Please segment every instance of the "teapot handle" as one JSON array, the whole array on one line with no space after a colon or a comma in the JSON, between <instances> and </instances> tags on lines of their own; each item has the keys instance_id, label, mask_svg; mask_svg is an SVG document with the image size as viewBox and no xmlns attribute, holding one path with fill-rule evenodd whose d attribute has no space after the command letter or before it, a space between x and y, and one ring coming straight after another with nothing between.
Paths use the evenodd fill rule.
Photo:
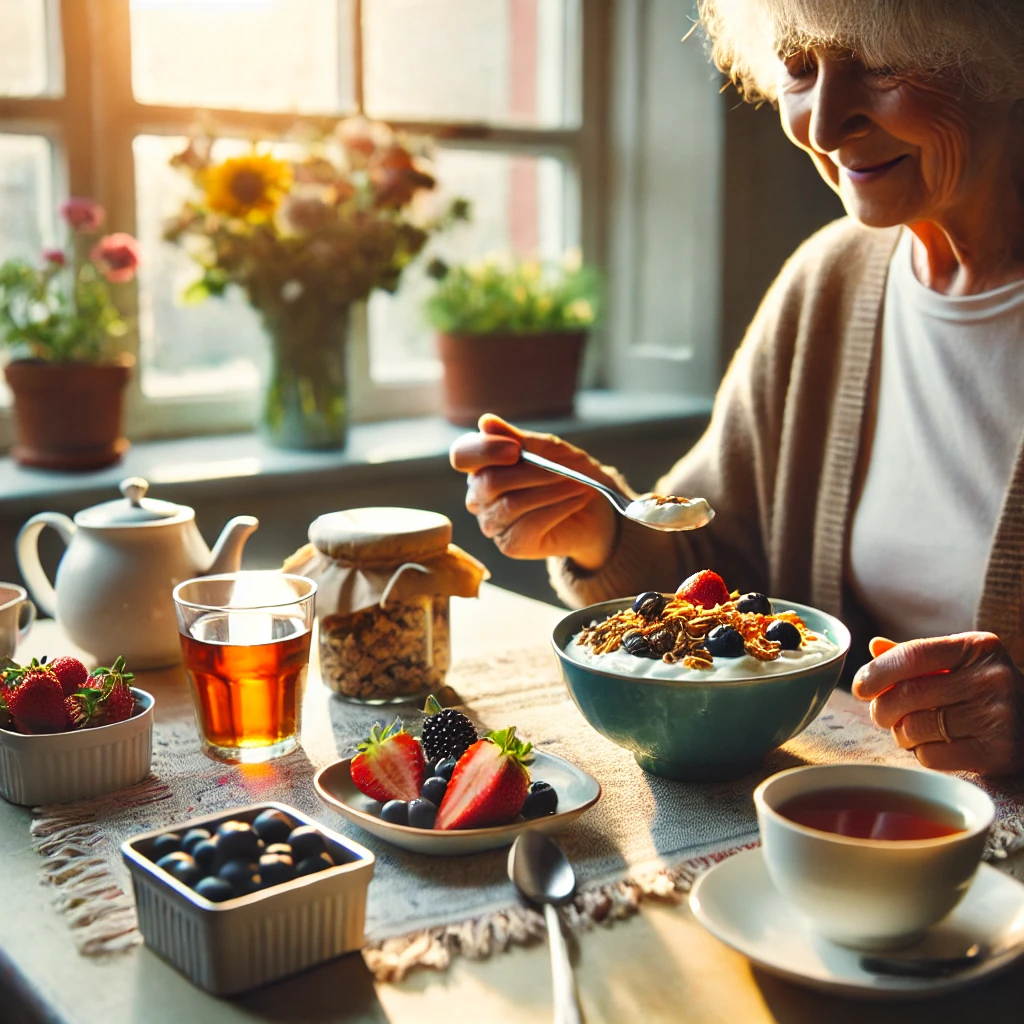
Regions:
<instances>
[{"instance_id":1,"label":"teapot handle","mask_svg":"<svg viewBox=\"0 0 1024 1024\"><path fill-rule=\"evenodd\" d=\"M16 542L16 556L20 572L33 599L41 612L52 617L56 618L56 593L41 564L38 552L38 537L44 527L51 526L58 532L67 546L78 531L75 523L65 514L54 512L44 512L32 516L20 530Z\"/></svg>"}]
</instances>

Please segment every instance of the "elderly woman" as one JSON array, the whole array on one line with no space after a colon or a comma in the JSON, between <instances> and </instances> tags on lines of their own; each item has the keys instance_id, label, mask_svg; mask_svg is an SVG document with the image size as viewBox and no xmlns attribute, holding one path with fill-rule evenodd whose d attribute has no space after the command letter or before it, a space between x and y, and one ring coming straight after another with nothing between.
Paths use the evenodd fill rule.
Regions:
<instances>
[{"instance_id":1,"label":"elderly woman","mask_svg":"<svg viewBox=\"0 0 1024 1024\"><path fill-rule=\"evenodd\" d=\"M490 415L452 448L452 464L469 475L467 506L504 553L517 558L548 558L554 587L569 604L579 605L650 589L670 590L697 568L714 567L731 585L805 601L843 617L862 640L877 631L903 642L857 670L852 692L870 704L874 720L928 767L997 775L1024 773L1024 550L1024 2L1017 0L702 0L701 11L717 63L750 99L777 102L784 132L809 156L849 213L802 244L772 284L723 380L706 434L656 486L658 493L706 496L718 514L711 526L691 534L661 534L621 519L598 493L517 462L521 446L631 492L619 474L557 438L523 432Z\"/></svg>"}]
</instances>

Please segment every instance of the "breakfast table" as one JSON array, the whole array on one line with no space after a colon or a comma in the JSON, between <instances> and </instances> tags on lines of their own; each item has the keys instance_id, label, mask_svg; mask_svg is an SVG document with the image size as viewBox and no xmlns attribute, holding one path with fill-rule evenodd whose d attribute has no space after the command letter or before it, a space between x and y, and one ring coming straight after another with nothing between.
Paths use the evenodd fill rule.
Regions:
<instances>
[{"instance_id":1,"label":"breakfast table","mask_svg":"<svg viewBox=\"0 0 1024 1024\"><path fill-rule=\"evenodd\" d=\"M397 1022L441 1024L465 1020L536 1022L551 1020L551 986L547 948L541 941L478 960L455 956L447 970L415 969L399 982L376 982L360 955L350 955L237 998L217 999L200 990L142 945L100 957L80 955L54 902L53 889L40 882L40 857L30 840L31 811L0 801L0 1020L7 1024L23 1020L91 1024L236 1021ZM711 936L698 924L680 893L644 902L636 915L571 936L570 942L584 1019L589 1022L661 1021L811 1024L864 1020L905 1024L1017 1019L1024 1005L1024 965L1019 964L991 981L939 999L910 1003L850 1001L803 989L764 972ZM485 584L480 599L452 602L452 643L454 660L483 658L493 651L538 648L565 611ZM192 706L181 667L136 674L136 684L154 694L157 722L190 721ZM314 658L307 687L302 742L307 751L328 755L334 750L330 716L321 712L334 698L319 679ZM19 659L75 651L52 621L39 622L19 651ZM855 703L848 695L836 693L833 704Z\"/></svg>"}]
</instances>

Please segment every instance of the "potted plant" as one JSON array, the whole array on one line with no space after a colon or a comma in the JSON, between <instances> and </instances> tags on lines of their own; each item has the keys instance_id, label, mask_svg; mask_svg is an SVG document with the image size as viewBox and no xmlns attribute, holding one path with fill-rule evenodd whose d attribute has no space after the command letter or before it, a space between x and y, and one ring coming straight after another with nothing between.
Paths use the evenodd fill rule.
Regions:
<instances>
[{"instance_id":1,"label":"potted plant","mask_svg":"<svg viewBox=\"0 0 1024 1024\"><path fill-rule=\"evenodd\" d=\"M573 250L558 263L495 257L450 268L438 259L431 262L427 272L439 282L426 305L427 318L438 333L438 350L443 366L444 413L449 422L472 426L485 411L513 418L532 418L571 414L578 372L588 330L596 322L600 304L600 283L595 270L583 264L578 250Z\"/></svg>"},{"instance_id":2,"label":"potted plant","mask_svg":"<svg viewBox=\"0 0 1024 1024\"><path fill-rule=\"evenodd\" d=\"M219 161L212 159L212 138L196 138L171 163L191 176L195 190L165 229L165 239L186 246L201 268L201 276L186 292L187 301L222 295L230 285L240 286L261 316L271 344L271 369L263 403L262 430L268 441L283 448L341 448L345 444L348 421L346 346L350 308L377 289L395 292L404 268L421 250L432 233L468 216L468 203L455 199L440 213L425 199L436 183L429 170L427 141L401 135L382 123L355 117L341 121L332 134L306 143L299 158L287 159L259 149Z\"/></svg>"},{"instance_id":3,"label":"potted plant","mask_svg":"<svg viewBox=\"0 0 1024 1024\"><path fill-rule=\"evenodd\" d=\"M25 259L9 259L0 266L0 342L12 351L4 372L13 395L16 440L11 453L20 464L55 470L90 470L117 463L129 446L123 432L124 392L135 358L117 350L117 341L127 333L127 324L111 296L111 288L132 281L139 263L139 247L133 236L120 232L98 237L106 213L101 206L89 198L72 197L59 208L68 233L66 247L44 250L40 266Z\"/></svg>"}]
</instances>

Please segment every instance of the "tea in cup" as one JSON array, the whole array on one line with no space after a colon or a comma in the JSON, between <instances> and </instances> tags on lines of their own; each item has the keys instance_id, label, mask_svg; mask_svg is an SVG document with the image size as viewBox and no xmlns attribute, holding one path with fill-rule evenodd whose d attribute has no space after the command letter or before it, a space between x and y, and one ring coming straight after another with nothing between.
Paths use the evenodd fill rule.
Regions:
<instances>
[{"instance_id":1,"label":"tea in cup","mask_svg":"<svg viewBox=\"0 0 1024 1024\"><path fill-rule=\"evenodd\" d=\"M965 895L975 875L994 814L992 799L974 784L935 771L867 764L807 766L784 771L764 781L754 793L767 871L776 889L808 918L816 931L838 944L860 949L889 949L909 945L950 912Z\"/></svg>"},{"instance_id":2,"label":"tea in cup","mask_svg":"<svg viewBox=\"0 0 1024 1024\"><path fill-rule=\"evenodd\" d=\"M0 583L0 662L5 658L13 658L18 643L25 639L36 617L36 607L28 597L25 588L11 583Z\"/></svg>"}]
</instances>

